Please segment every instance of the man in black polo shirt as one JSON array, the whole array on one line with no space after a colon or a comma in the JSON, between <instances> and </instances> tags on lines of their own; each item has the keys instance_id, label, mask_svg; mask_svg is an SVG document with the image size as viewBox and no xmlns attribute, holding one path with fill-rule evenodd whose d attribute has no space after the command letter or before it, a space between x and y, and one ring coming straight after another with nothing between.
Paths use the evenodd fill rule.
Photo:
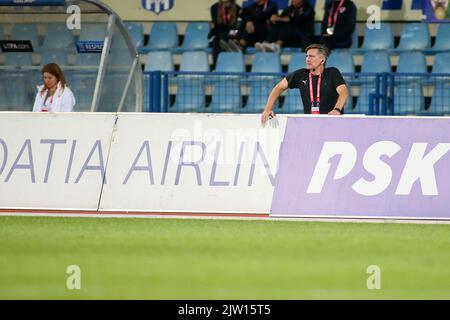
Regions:
<instances>
[{"instance_id":1,"label":"man in black polo shirt","mask_svg":"<svg viewBox=\"0 0 450 320\"><path fill-rule=\"evenodd\" d=\"M346 84L339 70L333 67L325 68L325 64L328 56L329 51L325 46L318 44L313 44L306 48L306 62L307 68L297 70L290 74L276 85L272 91L268 99L264 110L261 116L261 120L262 124L274 116L272 109L274 104L278 98L285 90L290 89L299 88L304 107L305 114L318 114L341 115L344 111L343 109L348 97L348 92Z\"/></svg>"}]
</instances>

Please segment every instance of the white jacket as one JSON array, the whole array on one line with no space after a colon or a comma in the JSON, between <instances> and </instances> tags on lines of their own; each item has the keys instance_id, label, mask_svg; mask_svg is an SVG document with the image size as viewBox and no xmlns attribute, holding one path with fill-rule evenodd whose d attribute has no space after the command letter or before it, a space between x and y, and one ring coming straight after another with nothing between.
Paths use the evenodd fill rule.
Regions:
<instances>
[{"instance_id":1,"label":"white jacket","mask_svg":"<svg viewBox=\"0 0 450 320\"><path fill-rule=\"evenodd\" d=\"M33 112L39 112L43 111L54 112L72 112L76 103L75 98L70 88L66 86L63 89L60 82L58 83L56 91L53 96L48 98L44 106L44 100L47 95L48 89L47 89L42 92L44 85L37 86L38 91L36 96L33 108Z\"/></svg>"}]
</instances>

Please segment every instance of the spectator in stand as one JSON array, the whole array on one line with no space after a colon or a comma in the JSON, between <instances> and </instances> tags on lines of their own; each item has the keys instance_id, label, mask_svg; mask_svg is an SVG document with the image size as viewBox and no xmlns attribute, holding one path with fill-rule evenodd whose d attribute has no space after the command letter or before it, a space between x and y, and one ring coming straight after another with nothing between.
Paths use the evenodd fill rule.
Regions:
<instances>
[{"instance_id":1,"label":"spectator in stand","mask_svg":"<svg viewBox=\"0 0 450 320\"><path fill-rule=\"evenodd\" d=\"M54 63L49 63L43 67L41 72L44 84L37 87L38 91L35 100L33 108L33 112L72 112L75 104L75 98L72 92L67 85L62 71L58 65Z\"/></svg>"},{"instance_id":2,"label":"spectator in stand","mask_svg":"<svg viewBox=\"0 0 450 320\"><path fill-rule=\"evenodd\" d=\"M320 42L331 50L334 48L349 48L352 44L352 33L355 31L357 10L355 4L350 0L333 0L326 6L323 18L321 31L322 31Z\"/></svg>"},{"instance_id":3,"label":"spectator in stand","mask_svg":"<svg viewBox=\"0 0 450 320\"><path fill-rule=\"evenodd\" d=\"M278 14L278 7L276 3L270 0L255 0L253 4L243 9L241 16L242 20L239 27L236 39L228 40L228 42L220 41L221 48L227 51L234 51L245 52L247 47L254 46L256 42L263 42L268 40L269 31L273 27L273 23L270 20L271 17Z\"/></svg>"},{"instance_id":4,"label":"spectator in stand","mask_svg":"<svg viewBox=\"0 0 450 320\"><path fill-rule=\"evenodd\" d=\"M309 0L292 0L291 5L282 12L281 16L277 15L273 15L270 19L274 26L270 29L269 38L269 42L255 43L255 46L258 51L280 52L282 47L293 47L305 49L311 43L314 33L314 8L310 5Z\"/></svg>"},{"instance_id":5,"label":"spectator in stand","mask_svg":"<svg viewBox=\"0 0 450 320\"><path fill-rule=\"evenodd\" d=\"M221 52L220 43L221 40L227 42L233 34L233 33L237 32L237 20L241 13L241 9L239 5L237 5L235 0L220 0L212 5L210 9L212 21L211 22L211 31L209 36L211 40L212 44L212 48L214 64L216 63L218 55Z\"/></svg>"}]
</instances>

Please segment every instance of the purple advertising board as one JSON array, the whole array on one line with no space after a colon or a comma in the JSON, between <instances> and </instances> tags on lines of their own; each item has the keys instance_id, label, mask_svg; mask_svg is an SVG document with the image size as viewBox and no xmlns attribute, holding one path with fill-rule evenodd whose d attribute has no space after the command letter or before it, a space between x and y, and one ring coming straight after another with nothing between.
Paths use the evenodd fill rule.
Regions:
<instances>
[{"instance_id":1,"label":"purple advertising board","mask_svg":"<svg viewBox=\"0 0 450 320\"><path fill-rule=\"evenodd\" d=\"M284 140L280 156L279 171L277 175L270 216L337 217L430 219L450 219L450 118L342 117L331 117L290 117L287 122Z\"/></svg>"}]
</instances>

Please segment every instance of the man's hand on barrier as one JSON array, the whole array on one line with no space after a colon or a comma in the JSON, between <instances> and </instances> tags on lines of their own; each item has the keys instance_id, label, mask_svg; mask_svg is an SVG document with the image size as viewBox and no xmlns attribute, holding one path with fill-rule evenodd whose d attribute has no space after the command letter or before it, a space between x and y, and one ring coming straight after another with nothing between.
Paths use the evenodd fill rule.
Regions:
<instances>
[{"instance_id":1,"label":"man's hand on barrier","mask_svg":"<svg viewBox=\"0 0 450 320\"><path fill-rule=\"evenodd\" d=\"M264 126L268 120L274 118L275 116L274 112L272 111L270 111L264 110L261 116L261 124Z\"/></svg>"}]
</instances>

